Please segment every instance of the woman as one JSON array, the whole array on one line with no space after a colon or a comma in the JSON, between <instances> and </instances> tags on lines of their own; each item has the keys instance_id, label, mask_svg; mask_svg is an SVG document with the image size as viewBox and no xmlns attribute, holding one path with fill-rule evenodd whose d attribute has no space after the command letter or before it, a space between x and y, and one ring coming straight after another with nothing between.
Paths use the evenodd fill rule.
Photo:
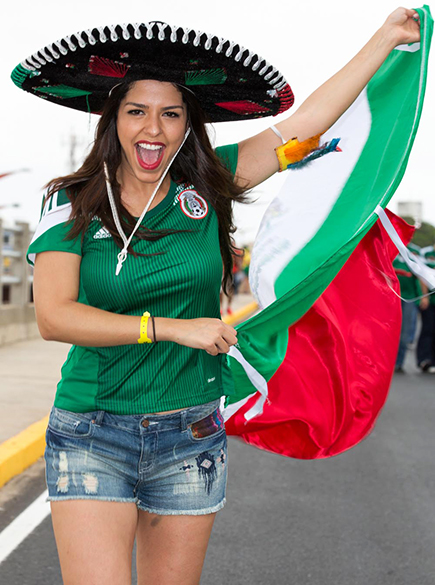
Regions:
<instances>
[{"instance_id":1,"label":"woman","mask_svg":"<svg viewBox=\"0 0 435 585\"><path fill-rule=\"evenodd\" d=\"M297 112L278 125L243 142L212 152L204 127L204 119L196 100L213 121L270 115L291 106L291 91L278 72L241 48L225 68L212 62L222 58L222 49L230 57L235 44L157 23L129 28L97 29L106 53L87 55L84 73L72 52L101 49L94 31L72 37L45 48L14 71L14 82L35 94L72 107L97 111L102 91L105 101L93 150L76 174L51 181L40 226L29 249L29 260L35 258L34 289L38 325L44 338L74 344L63 370L47 432L47 479L54 527L64 582L130 584L132 547L136 537L138 583L198 584L215 513L225 504L226 438L218 406L219 397L230 392L222 357L237 340L236 331L219 320L219 290L223 260L225 284L231 277L231 203L279 170L275 148L296 135L301 142L328 129L352 103L395 45L419 40L418 13L402 8L395 11L354 59L308 98ZM149 73L129 56L141 34L150 41ZM276 84L254 100L250 82L257 73ZM249 73L222 97L227 79L241 61ZM172 71L189 48L194 47L184 84ZM200 62L208 57L211 63L208 70ZM61 73L51 64L62 63Z\"/></svg>"}]
</instances>

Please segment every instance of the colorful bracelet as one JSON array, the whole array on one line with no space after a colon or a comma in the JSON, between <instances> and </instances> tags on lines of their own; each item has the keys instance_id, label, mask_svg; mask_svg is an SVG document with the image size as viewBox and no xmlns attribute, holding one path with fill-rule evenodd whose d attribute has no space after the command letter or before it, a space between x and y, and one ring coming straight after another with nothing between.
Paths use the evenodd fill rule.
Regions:
<instances>
[{"instance_id":1,"label":"colorful bracelet","mask_svg":"<svg viewBox=\"0 0 435 585\"><path fill-rule=\"evenodd\" d=\"M275 149L279 164L279 168L280 172L284 171L290 166L301 161L312 152L319 147L320 134L306 140L300 143L297 138L293 138Z\"/></svg>"},{"instance_id":2,"label":"colorful bracelet","mask_svg":"<svg viewBox=\"0 0 435 585\"><path fill-rule=\"evenodd\" d=\"M320 146L320 141L321 133L302 142L295 138L285 142L280 132L273 126L270 128L284 143L275 149L279 164L279 172L289 169L296 169L301 168L311 161L321 157L330 152L342 152L338 145L340 139L336 138Z\"/></svg>"},{"instance_id":3,"label":"colorful bracelet","mask_svg":"<svg viewBox=\"0 0 435 585\"><path fill-rule=\"evenodd\" d=\"M140 336L138 340L139 345L140 344L147 343L152 343L152 340L148 337L147 332L148 319L150 318L150 314L147 310L146 312L144 312L141 318L140 327Z\"/></svg>"}]
</instances>

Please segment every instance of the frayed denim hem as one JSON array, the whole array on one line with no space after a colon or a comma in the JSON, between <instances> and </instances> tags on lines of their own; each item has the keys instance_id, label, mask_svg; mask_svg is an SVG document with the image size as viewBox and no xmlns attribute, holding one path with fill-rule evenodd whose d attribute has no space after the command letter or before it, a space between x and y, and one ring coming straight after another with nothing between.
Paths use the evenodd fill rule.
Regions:
<instances>
[{"instance_id":1,"label":"frayed denim hem","mask_svg":"<svg viewBox=\"0 0 435 585\"><path fill-rule=\"evenodd\" d=\"M141 510L154 514L159 515L190 515L194 516L205 515L215 513L222 509L226 503L226 497L220 503L215 506L203 509L197 510L172 510L158 509L154 509L147 507L143 504L137 503L137 507Z\"/></svg>"},{"instance_id":2,"label":"frayed denim hem","mask_svg":"<svg viewBox=\"0 0 435 585\"><path fill-rule=\"evenodd\" d=\"M75 500L94 500L112 502L129 503L133 503L138 504L138 499L134 498L107 497L94 495L67 495L65 496L48 496L45 501L48 502L52 501L54 502L58 501Z\"/></svg>"}]
</instances>

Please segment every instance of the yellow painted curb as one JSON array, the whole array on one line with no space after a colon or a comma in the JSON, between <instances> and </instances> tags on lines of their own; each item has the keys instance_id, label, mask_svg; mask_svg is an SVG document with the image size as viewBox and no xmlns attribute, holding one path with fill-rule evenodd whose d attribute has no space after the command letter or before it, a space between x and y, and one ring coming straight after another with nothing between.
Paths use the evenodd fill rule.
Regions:
<instances>
[{"instance_id":1,"label":"yellow painted curb","mask_svg":"<svg viewBox=\"0 0 435 585\"><path fill-rule=\"evenodd\" d=\"M253 313L258 309L258 305L255 301L246 305L240 309L234 312L233 314L224 316L222 319L226 324L234 325L240 322Z\"/></svg>"},{"instance_id":2,"label":"yellow painted curb","mask_svg":"<svg viewBox=\"0 0 435 585\"><path fill-rule=\"evenodd\" d=\"M28 467L34 463L44 454L45 444L45 433L48 421L48 414L45 418L33 424L23 431L0 445L0 487L17 475L21 473Z\"/></svg>"}]
</instances>

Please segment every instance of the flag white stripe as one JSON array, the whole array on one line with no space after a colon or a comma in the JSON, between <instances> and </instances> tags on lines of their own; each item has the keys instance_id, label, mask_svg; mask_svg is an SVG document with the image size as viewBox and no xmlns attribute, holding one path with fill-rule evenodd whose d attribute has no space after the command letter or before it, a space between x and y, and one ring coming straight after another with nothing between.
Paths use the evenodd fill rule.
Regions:
<instances>
[{"instance_id":1,"label":"flag white stripe","mask_svg":"<svg viewBox=\"0 0 435 585\"><path fill-rule=\"evenodd\" d=\"M238 348L232 346L227 354L237 360L243 368L251 383L260 394L256 402L249 411L245 412L245 419L250 420L263 412L263 408L268 396L268 389L267 382L263 376L246 360ZM228 420L231 416L249 400L256 392L240 401L231 405L223 411L224 420Z\"/></svg>"},{"instance_id":2,"label":"flag white stripe","mask_svg":"<svg viewBox=\"0 0 435 585\"><path fill-rule=\"evenodd\" d=\"M398 50L408 52L416 52L421 49L420 48L420 42L416 43L414 43L410 45L404 44L399 45L395 47L395 50Z\"/></svg>"},{"instance_id":3,"label":"flag white stripe","mask_svg":"<svg viewBox=\"0 0 435 585\"><path fill-rule=\"evenodd\" d=\"M410 253L400 238L384 210L381 206L377 206L376 212L383 226L390 238L397 248L403 259L413 274L422 279L430 289L435 289L435 271L426 265L424 263L421 258Z\"/></svg>"},{"instance_id":4,"label":"flag white stripe","mask_svg":"<svg viewBox=\"0 0 435 585\"><path fill-rule=\"evenodd\" d=\"M225 398L223 398L221 405L221 411L225 422L243 406L251 398L257 393L255 392L235 403L231 404L224 408Z\"/></svg>"},{"instance_id":5,"label":"flag white stripe","mask_svg":"<svg viewBox=\"0 0 435 585\"><path fill-rule=\"evenodd\" d=\"M290 172L279 194L270 205L262 221L253 249L250 270L250 282L254 295L262 309L276 300L275 283L282 271L315 235L328 217L357 163L369 137L371 125L371 117L366 88L354 103L332 128L323 135L322 141L328 141L334 138L342 138L341 145L343 152L330 154L315 161L316 172L312 172L310 165L299 170ZM261 276L262 272L267 273L267 277Z\"/></svg>"}]
</instances>

